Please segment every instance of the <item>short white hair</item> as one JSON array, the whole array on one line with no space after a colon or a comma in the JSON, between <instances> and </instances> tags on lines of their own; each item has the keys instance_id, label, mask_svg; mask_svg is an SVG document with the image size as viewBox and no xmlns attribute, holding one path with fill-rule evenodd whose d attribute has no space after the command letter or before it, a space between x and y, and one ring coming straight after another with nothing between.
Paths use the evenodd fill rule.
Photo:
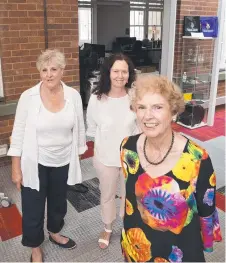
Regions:
<instances>
[{"instance_id":1,"label":"short white hair","mask_svg":"<svg viewBox=\"0 0 226 263\"><path fill-rule=\"evenodd\" d=\"M39 72L44 67L42 66L52 60L54 60L59 67L63 69L64 69L66 65L66 61L65 56L63 53L56 49L48 49L44 51L39 55L39 56L36 62L36 66Z\"/></svg>"}]
</instances>

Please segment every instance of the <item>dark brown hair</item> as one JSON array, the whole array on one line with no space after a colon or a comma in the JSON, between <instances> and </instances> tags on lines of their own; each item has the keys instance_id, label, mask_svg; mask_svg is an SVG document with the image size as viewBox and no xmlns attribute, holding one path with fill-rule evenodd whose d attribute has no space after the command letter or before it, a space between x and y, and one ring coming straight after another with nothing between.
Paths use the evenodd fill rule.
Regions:
<instances>
[{"instance_id":1,"label":"dark brown hair","mask_svg":"<svg viewBox=\"0 0 226 263\"><path fill-rule=\"evenodd\" d=\"M97 95L98 99L101 99L101 97L104 93L106 96L109 92L111 88L110 71L114 63L119 60L124 60L128 65L129 73L129 77L128 82L125 87L129 89L134 81L135 81L135 70L134 66L132 62L128 57L123 54L119 53L120 54L114 54L107 58L105 60L102 66L101 65L101 70L100 79L98 84L96 88L95 87L92 93L96 95Z\"/></svg>"}]
</instances>

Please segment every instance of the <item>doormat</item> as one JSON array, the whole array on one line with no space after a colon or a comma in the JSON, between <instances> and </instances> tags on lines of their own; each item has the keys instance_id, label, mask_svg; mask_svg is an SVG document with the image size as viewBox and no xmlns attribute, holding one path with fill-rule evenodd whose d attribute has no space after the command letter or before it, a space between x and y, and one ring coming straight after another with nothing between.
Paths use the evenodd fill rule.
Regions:
<instances>
[{"instance_id":1,"label":"doormat","mask_svg":"<svg viewBox=\"0 0 226 263\"><path fill-rule=\"evenodd\" d=\"M93 157L94 153L94 142L92 141L88 141L87 144L88 149L87 150L81 157L81 160L88 158Z\"/></svg>"},{"instance_id":2,"label":"doormat","mask_svg":"<svg viewBox=\"0 0 226 263\"><path fill-rule=\"evenodd\" d=\"M225 195L217 191L216 194L216 204L217 208L218 208L223 211L225 212Z\"/></svg>"},{"instance_id":3,"label":"doormat","mask_svg":"<svg viewBox=\"0 0 226 263\"><path fill-rule=\"evenodd\" d=\"M99 184L99 180L96 176L94 178L87 180L82 183L84 185L89 189L86 193L81 193L74 191L73 186L69 186L68 189L67 194L67 198L68 200L76 210L79 213L91 208L93 208L99 205L100 205L100 195ZM116 195L115 198L121 198L120 196Z\"/></svg>"},{"instance_id":4,"label":"doormat","mask_svg":"<svg viewBox=\"0 0 226 263\"><path fill-rule=\"evenodd\" d=\"M0 208L0 241L5 241L18 236L22 234L22 218L20 213L17 208L15 204L14 204L7 208Z\"/></svg>"},{"instance_id":5,"label":"doormat","mask_svg":"<svg viewBox=\"0 0 226 263\"><path fill-rule=\"evenodd\" d=\"M88 187L88 191L85 193L80 193L73 190L73 186L71 186L68 188L67 197L68 200L76 210L79 213L91 208L98 206L100 203L100 198L99 181L96 177L89 180L84 181L83 184L84 185L87 187Z\"/></svg>"}]
</instances>

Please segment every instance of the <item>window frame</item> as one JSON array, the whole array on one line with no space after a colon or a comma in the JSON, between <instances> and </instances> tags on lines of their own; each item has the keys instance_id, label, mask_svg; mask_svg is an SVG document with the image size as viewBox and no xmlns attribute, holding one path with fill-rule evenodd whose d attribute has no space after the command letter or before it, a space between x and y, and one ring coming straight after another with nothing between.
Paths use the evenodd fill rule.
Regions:
<instances>
[{"instance_id":1,"label":"window frame","mask_svg":"<svg viewBox=\"0 0 226 263\"><path fill-rule=\"evenodd\" d=\"M130 9L130 21L131 23L131 12L134 12L134 24L132 24L130 23L130 37L136 37L137 40L143 40L144 36L145 20L145 10L143 9ZM135 12L143 12L143 19L142 24L136 23ZM139 28L139 32L142 27L143 29L143 37L142 35L139 39L135 34L135 28ZM133 27L134 29L134 33L132 36L131 33Z\"/></svg>"},{"instance_id":2,"label":"window frame","mask_svg":"<svg viewBox=\"0 0 226 263\"><path fill-rule=\"evenodd\" d=\"M131 16L131 12L142 11L143 13L143 19L142 24L137 24L135 23L136 19L135 18L135 13L134 16L134 23L133 25L130 23L130 37L136 37L137 40L143 40L145 35L145 31L146 15L145 9L146 7L146 1L140 1L134 0L136 1L130 1L130 16ZM139 39L135 34L135 28L143 28L143 37L142 35ZM131 35L131 28L134 28L134 35ZM131 22L131 17L130 18L130 22Z\"/></svg>"},{"instance_id":3,"label":"window frame","mask_svg":"<svg viewBox=\"0 0 226 263\"><path fill-rule=\"evenodd\" d=\"M162 10L148 10L148 31L147 35L148 33L148 38L151 39L152 37L153 36L149 37L149 28L156 26L154 27L159 28L160 28L160 35L159 40L162 40L163 23L162 20L163 22L163 14ZM151 12L159 12L160 14L160 22L159 24L155 23L154 25L153 20L152 18L152 24L149 24L150 11ZM155 40L157 40L156 38Z\"/></svg>"},{"instance_id":4,"label":"window frame","mask_svg":"<svg viewBox=\"0 0 226 263\"><path fill-rule=\"evenodd\" d=\"M78 3L78 30L80 31L79 20L79 9L84 9L82 10L89 9L91 13L90 28L90 37L92 38L85 40L87 39L81 40L80 37L80 33L79 34L79 46L81 46L85 43L93 43L93 11L92 0L79 0Z\"/></svg>"},{"instance_id":5,"label":"window frame","mask_svg":"<svg viewBox=\"0 0 226 263\"><path fill-rule=\"evenodd\" d=\"M150 26L154 26L155 25L149 25L149 11L157 12L161 12L161 25L156 25L156 26L161 27L161 38L162 40L163 24L163 13L164 1L162 0L155 0L155 2L151 2L142 0L133 0L135 1L130 1L130 11L144 11L144 18L143 20L144 24L142 25L136 25L142 27L143 25L143 39L138 39L141 40L142 40L148 35L149 29ZM135 25L131 25L130 23L130 37L132 37L131 32L131 27L137 26Z\"/></svg>"}]
</instances>

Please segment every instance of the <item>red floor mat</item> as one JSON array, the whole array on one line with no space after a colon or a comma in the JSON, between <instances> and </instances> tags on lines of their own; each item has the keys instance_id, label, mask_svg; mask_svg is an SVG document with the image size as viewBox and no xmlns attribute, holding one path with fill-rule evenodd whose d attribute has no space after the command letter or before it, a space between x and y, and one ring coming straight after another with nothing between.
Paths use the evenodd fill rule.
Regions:
<instances>
[{"instance_id":1,"label":"red floor mat","mask_svg":"<svg viewBox=\"0 0 226 263\"><path fill-rule=\"evenodd\" d=\"M87 144L88 148L86 152L82 155L81 159L84 159L88 158L93 157L94 153L94 149L93 151L94 147L94 142L92 141L88 141Z\"/></svg>"},{"instance_id":2,"label":"red floor mat","mask_svg":"<svg viewBox=\"0 0 226 263\"><path fill-rule=\"evenodd\" d=\"M225 212L225 195L220 193L216 192L216 204L217 208L218 208Z\"/></svg>"},{"instance_id":3,"label":"red floor mat","mask_svg":"<svg viewBox=\"0 0 226 263\"><path fill-rule=\"evenodd\" d=\"M0 208L0 241L5 241L9 239L13 238L22 234L22 218L16 206L17 205L13 205L7 208Z\"/></svg>"},{"instance_id":4,"label":"red floor mat","mask_svg":"<svg viewBox=\"0 0 226 263\"><path fill-rule=\"evenodd\" d=\"M202 141L206 141L220 136L225 136L225 109L226 108L222 107L216 111L215 115L214 126L210 127L211 126L206 126L192 130L189 129L179 125L175 123L173 124L173 128L175 131L182 132L192 137Z\"/></svg>"}]
</instances>

